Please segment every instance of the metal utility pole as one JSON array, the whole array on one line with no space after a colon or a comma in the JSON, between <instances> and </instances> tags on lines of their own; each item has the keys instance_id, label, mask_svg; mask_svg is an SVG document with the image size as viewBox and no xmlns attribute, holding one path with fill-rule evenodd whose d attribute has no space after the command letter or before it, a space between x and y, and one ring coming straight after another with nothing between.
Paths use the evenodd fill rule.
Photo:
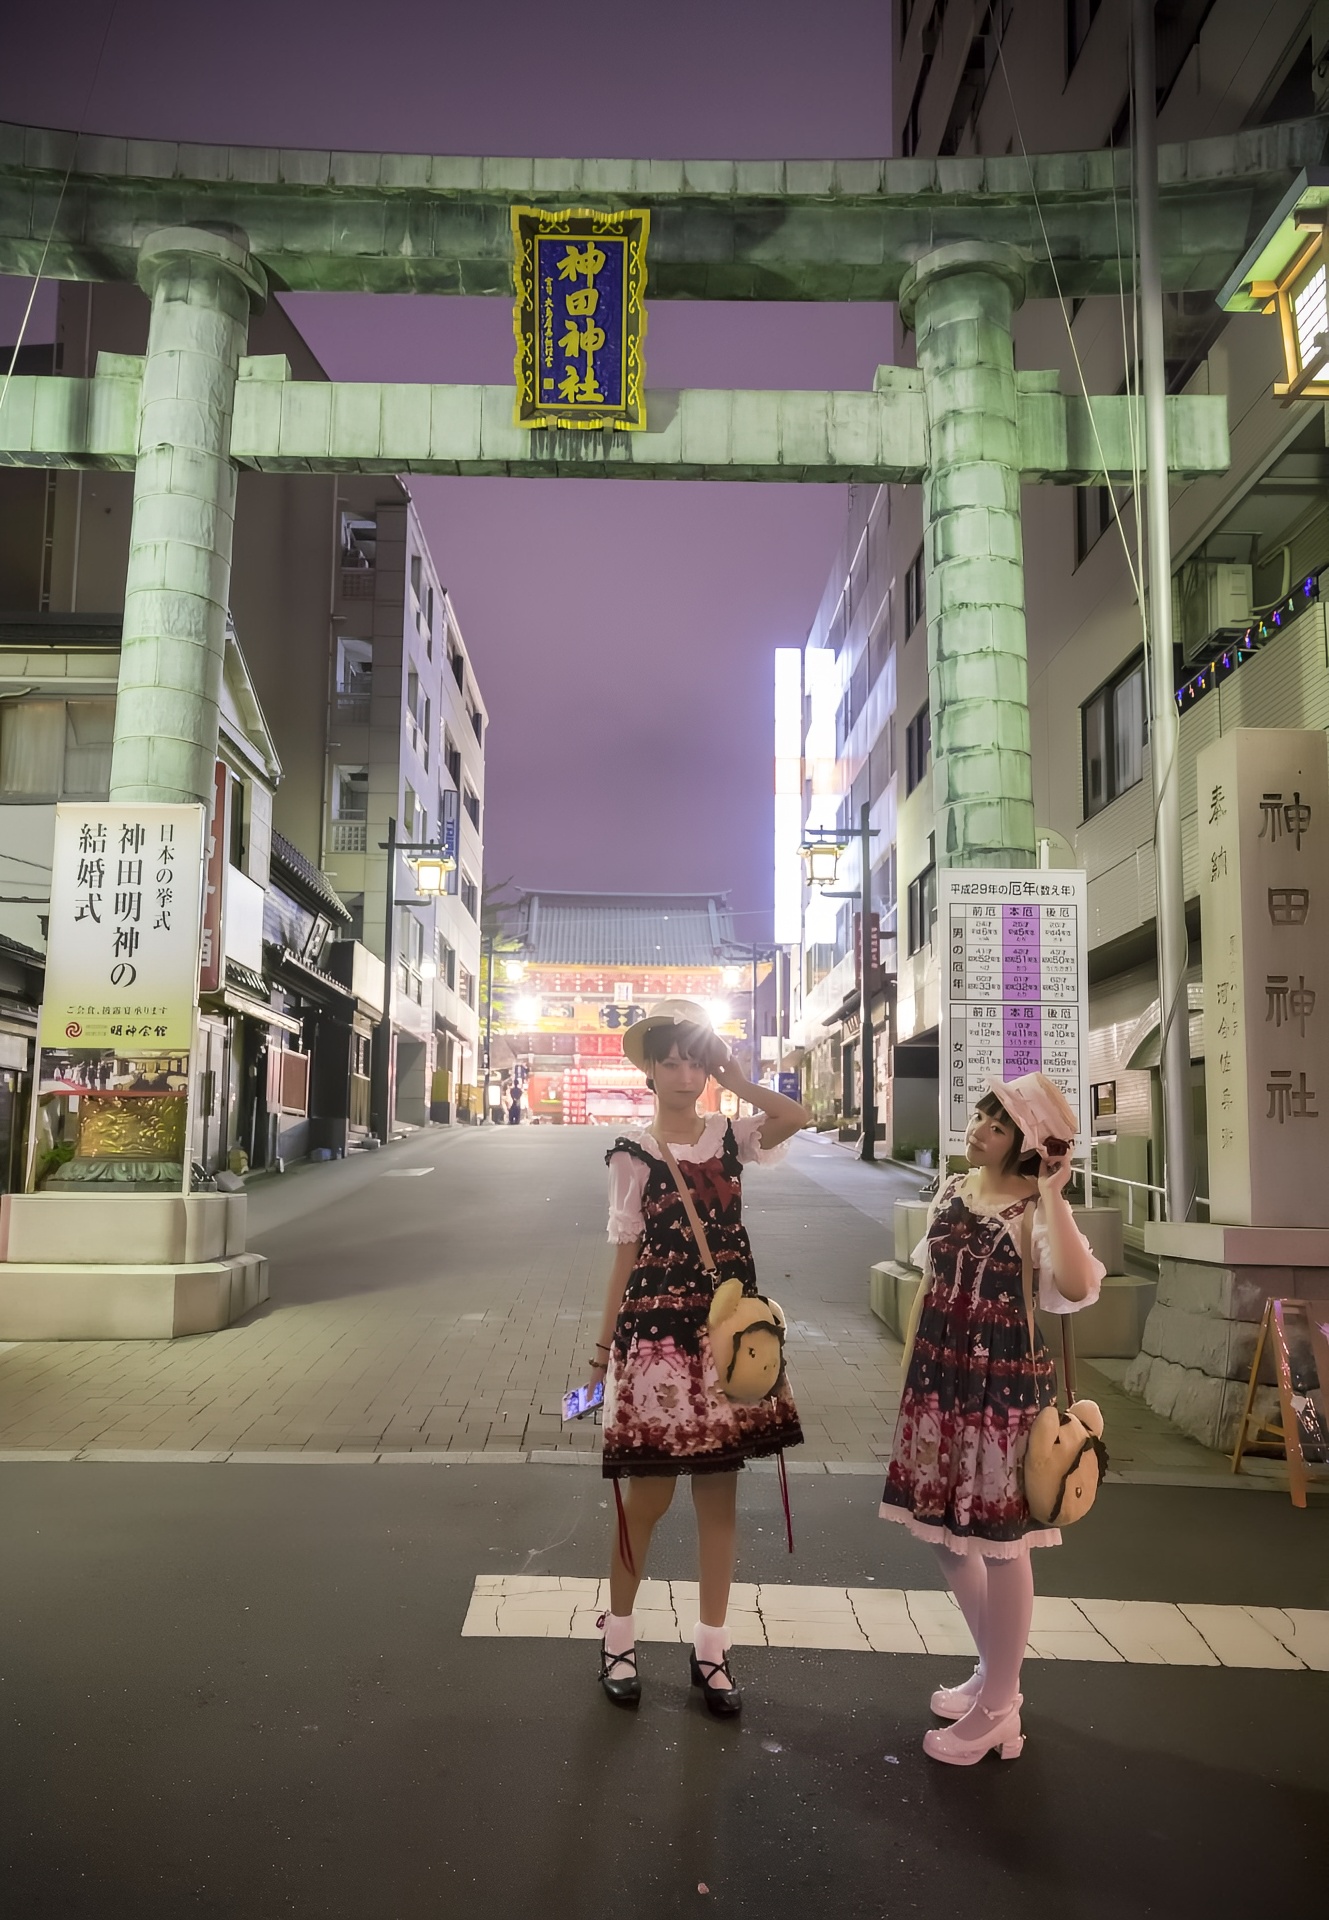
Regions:
<instances>
[{"instance_id":1,"label":"metal utility pole","mask_svg":"<svg viewBox=\"0 0 1329 1920\"><path fill-rule=\"evenodd\" d=\"M1188 945L1184 904L1178 752L1179 718L1175 698L1172 628L1170 511L1161 276L1157 226L1158 206L1154 0L1133 0L1134 153L1138 210L1140 298L1146 450L1150 736L1154 799L1161 1069L1167 1218L1176 1222L1192 1216L1195 1189L1186 976Z\"/></svg>"},{"instance_id":2,"label":"metal utility pole","mask_svg":"<svg viewBox=\"0 0 1329 1920\"><path fill-rule=\"evenodd\" d=\"M484 1050L484 1075L482 1091L482 1124L489 1124L491 1119L490 1095L493 996L495 955L494 950L494 934L490 932L484 936L482 946L486 951L485 1035Z\"/></svg>"},{"instance_id":3,"label":"metal utility pole","mask_svg":"<svg viewBox=\"0 0 1329 1920\"><path fill-rule=\"evenodd\" d=\"M753 1084L760 1084L762 1070L757 998L758 986L759 946L754 942L751 947L751 985L750 1008L751 1060L750 1076Z\"/></svg>"},{"instance_id":4,"label":"metal utility pole","mask_svg":"<svg viewBox=\"0 0 1329 1920\"><path fill-rule=\"evenodd\" d=\"M861 806L859 827L861 870L860 897L860 1061L862 1081L861 1107L862 1129L860 1156L864 1161L874 1161L877 1118L875 1091L875 1067L871 1007L871 923L872 919L870 803L865 801Z\"/></svg>"},{"instance_id":5,"label":"metal utility pole","mask_svg":"<svg viewBox=\"0 0 1329 1920\"><path fill-rule=\"evenodd\" d=\"M383 1009L375 1034L372 1056L371 1119L374 1132L382 1143L387 1144L391 1128L391 1088L392 1012L394 999L397 824L395 816L388 820L386 896L385 904Z\"/></svg>"}]
</instances>

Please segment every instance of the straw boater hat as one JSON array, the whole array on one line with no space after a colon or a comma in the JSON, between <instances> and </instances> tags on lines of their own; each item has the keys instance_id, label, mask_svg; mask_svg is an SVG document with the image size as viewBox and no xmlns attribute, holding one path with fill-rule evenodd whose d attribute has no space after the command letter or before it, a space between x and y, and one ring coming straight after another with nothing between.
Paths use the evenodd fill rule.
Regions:
<instances>
[{"instance_id":1,"label":"straw boater hat","mask_svg":"<svg viewBox=\"0 0 1329 1920\"><path fill-rule=\"evenodd\" d=\"M639 1071L647 1072L642 1043L650 1029L666 1025L694 1025L712 1032L712 1023L706 1010L700 1003L684 998L668 998L655 1002L648 1014L628 1028L623 1036L623 1049L626 1056Z\"/></svg>"},{"instance_id":2,"label":"straw boater hat","mask_svg":"<svg viewBox=\"0 0 1329 1920\"><path fill-rule=\"evenodd\" d=\"M1078 1133L1077 1118L1061 1089L1042 1072L1032 1072L1007 1083L995 1078L989 1081L989 1087L1021 1132L1026 1151L1042 1153L1045 1142L1056 1140L1071 1144Z\"/></svg>"}]
</instances>

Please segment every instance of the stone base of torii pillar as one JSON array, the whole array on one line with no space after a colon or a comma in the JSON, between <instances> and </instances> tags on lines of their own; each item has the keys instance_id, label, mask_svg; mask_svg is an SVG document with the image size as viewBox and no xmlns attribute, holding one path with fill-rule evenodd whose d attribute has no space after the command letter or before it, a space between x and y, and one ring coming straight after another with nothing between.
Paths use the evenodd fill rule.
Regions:
<instances>
[{"instance_id":1,"label":"stone base of torii pillar","mask_svg":"<svg viewBox=\"0 0 1329 1920\"><path fill-rule=\"evenodd\" d=\"M268 1298L268 1264L265 1256L245 1250L247 1202L246 1194L45 1194L0 1196L0 1340L168 1338L219 1330Z\"/></svg>"}]
</instances>

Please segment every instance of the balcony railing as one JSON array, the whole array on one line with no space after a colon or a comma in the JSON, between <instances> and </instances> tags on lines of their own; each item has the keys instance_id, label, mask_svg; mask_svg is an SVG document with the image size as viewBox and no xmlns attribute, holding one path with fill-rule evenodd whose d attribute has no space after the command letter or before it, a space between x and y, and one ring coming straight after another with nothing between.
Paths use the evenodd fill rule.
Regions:
<instances>
[{"instance_id":1,"label":"balcony railing","mask_svg":"<svg viewBox=\"0 0 1329 1920\"><path fill-rule=\"evenodd\" d=\"M343 600L373 600L375 591L375 569L371 567L349 567L343 566L340 571L341 579L341 596Z\"/></svg>"},{"instance_id":2,"label":"balcony railing","mask_svg":"<svg viewBox=\"0 0 1329 1920\"><path fill-rule=\"evenodd\" d=\"M331 852L344 854L364 854L367 849L367 821L337 820L331 824Z\"/></svg>"},{"instance_id":3,"label":"balcony railing","mask_svg":"<svg viewBox=\"0 0 1329 1920\"><path fill-rule=\"evenodd\" d=\"M334 697L334 708L337 719L352 724L367 724L370 716L370 694L368 690L338 690Z\"/></svg>"}]
</instances>

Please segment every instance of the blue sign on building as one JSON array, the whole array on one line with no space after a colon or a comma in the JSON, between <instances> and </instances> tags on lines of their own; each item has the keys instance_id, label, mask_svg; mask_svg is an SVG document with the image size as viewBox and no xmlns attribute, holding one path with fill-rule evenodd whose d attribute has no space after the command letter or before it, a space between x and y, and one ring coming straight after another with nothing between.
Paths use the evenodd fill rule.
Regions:
<instances>
[{"instance_id":1,"label":"blue sign on building","mask_svg":"<svg viewBox=\"0 0 1329 1920\"><path fill-rule=\"evenodd\" d=\"M514 244L516 424L527 428L640 429L646 426L642 344L646 321L643 301L649 212L641 210L611 214L576 211L550 212L515 206L511 214Z\"/></svg>"},{"instance_id":2,"label":"blue sign on building","mask_svg":"<svg viewBox=\"0 0 1329 1920\"><path fill-rule=\"evenodd\" d=\"M777 1088L780 1093L794 1100L801 1100L800 1076L797 1072L781 1071L777 1077Z\"/></svg>"}]
</instances>

